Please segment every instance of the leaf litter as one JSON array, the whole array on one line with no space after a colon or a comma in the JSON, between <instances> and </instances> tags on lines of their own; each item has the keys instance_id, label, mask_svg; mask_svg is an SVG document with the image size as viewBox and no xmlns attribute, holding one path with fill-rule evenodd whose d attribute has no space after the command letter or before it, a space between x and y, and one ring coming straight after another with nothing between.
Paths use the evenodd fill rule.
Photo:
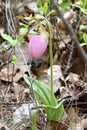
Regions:
<instances>
[{"instance_id":1,"label":"leaf litter","mask_svg":"<svg viewBox=\"0 0 87 130\"><path fill-rule=\"evenodd\" d=\"M13 130L24 130L29 129L31 125L34 120L32 118L31 120L32 114L32 106L33 108L35 102L34 99L34 93L31 88L30 89L24 81L23 77L24 73L28 75L28 69L31 69L31 74L34 78L38 79L49 86L50 86L50 77L49 58L49 54L47 57L48 49L47 51L41 59L41 63L36 60L33 67L33 65L32 65L28 50L28 45L27 42L25 46L24 44L21 45L22 51L25 57L27 65L27 69L25 63L23 60L24 60L17 46L15 49L15 53L18 59L17 64L16 62L14 66L11 62L11 58L12 54L10 55L9 51L6 51L3 55L3 52L0 56L0 66L2 62L3 63L0 74L0 84L1 82L0 91L0 123L0 129ZM65 113L64 114L60 122L50 122L50 126L46 119L47 118L44 111L41 109L39 109L39 118L36 122L36 126L35 129L37 130L41 129L44 130L48 129L53 130L59 129L57 130L72 130L70 129L82 130L87 129L87 76L87 67L84 63L82 58L80 56L76 48L74 51L71 62L69 71L67 74L66 78L64 78L63 71L64 70L66 66L65 66L69 57L70 50L69 50L72 44L71 38L67 35L67 30L64 26L61 20L58 19L58 23L57 24L58 28L60 28L60 32L64 38L63 39L59 38L59 42L57 41L56 41L59 46L59 50L55 49L56 46L54 46L53 50L55 54L53 55L57 54L57 58L55 60L53 67L53 82L54 90L53 90L58 102L64 100ZM73 20L76 13L74 12L68 11L70 12L64 13L64 17L69 21L73 28L74 28L75 24ZM25 7L25 12L22 12L25 14L30 13L30 5L29 7ZM44 67L41 69L39 69L42 64L42 67L44 62ZM39 68L36 64L40 64ZM33 13L34 15L33 8L31 13ZM87 48L85 48L85 49L87 53ZM35 113L36 111L38 109L35 109ZM36 5L35 8L37 8ZM3 29L5 32L4 28ZM54 34L55 36L55 31ZM58 51L57 53L55 52ZM31 67L33 68L32 70Z\"/></svg>"}]
</instances>

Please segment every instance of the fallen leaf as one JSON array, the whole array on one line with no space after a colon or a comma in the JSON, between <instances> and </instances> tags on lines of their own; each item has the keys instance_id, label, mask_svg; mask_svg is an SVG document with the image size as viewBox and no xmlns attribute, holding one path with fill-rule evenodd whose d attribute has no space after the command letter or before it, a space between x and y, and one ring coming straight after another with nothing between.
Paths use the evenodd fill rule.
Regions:
<instances>
[{"instance_id":1,"label":"fallen leaf","mask_svg":"<svg viewBox=\"0 0 87 130\"><path fill-rule=\"evenodd\" d=\"M66 82L68 80L73 83L80 81L79 80L79 75L74 73L70 72L66 79Z\"/></svg>"},{"instance_id":2,"label":"fallen leaf","mask_svg":"<svg viewBox=\"0 0 87 130\"><path fill-rule=\"evenodd\" d=\"M53 65L53 88L54 94L61 86L60 78L61 79L64 81L64 79L62 73L61 67L58 65ZM40 80L49 86L50 86L50 75L51 77L50 72L50 68L46 70L45 70L43 74L42 75L41 79Z\"/></svg>"}]
</instances>

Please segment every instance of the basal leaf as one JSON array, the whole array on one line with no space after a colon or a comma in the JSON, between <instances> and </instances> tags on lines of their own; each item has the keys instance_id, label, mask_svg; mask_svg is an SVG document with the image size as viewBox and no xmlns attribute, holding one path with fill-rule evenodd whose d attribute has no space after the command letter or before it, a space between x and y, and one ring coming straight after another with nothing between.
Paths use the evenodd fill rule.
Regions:
<instances>
[{"instance_id":1,"label":"basal leaf","mask_svg":"<svg viewBox=\"0 0 87 130\"><path fill-rule=\"evenodd\" d=\"M32 86L33 90L37 93L43 103L43 104L47 105L56 106L57 104L57 102L55 97L53 94L52 103L51 100L51 91L50 87L49 87L45 84L39 81L25 75L24 78L27 84L31 86Z\"/></svg>"},{"instance_id":2,"label":"basal leaf","mask_svg":"<svg viewBox=\"0 0 87 130\"><path fill-rule=\"evenodd\" d=\"M58 103L56 107L50 106L44 106L43 104L43 107L45 110L47 114L47 116L49 120L58 121L60 120L62 115L64 112L63 102L60 102L59 105Z\"/></svg>"},{"instance_id":3,"label":"basal leaf","mask_svg":"<svg viewBox=\"0 0 87 130\"><path fill-rule=\"evenodd\" d=\"M46 114L47 112L47 117L49 120L58 121L59 121L64 111L64 108L62 102L61 102L58 104L56 99L54 95L53 94L53 99L51 103L51 91L50 87L49 87L41 82L25 75L24 78L24 79L28 85L32 87L35 92L36 92L43 104L44 105L42 105L45 110Z\"/></svg>"}]
</instances>

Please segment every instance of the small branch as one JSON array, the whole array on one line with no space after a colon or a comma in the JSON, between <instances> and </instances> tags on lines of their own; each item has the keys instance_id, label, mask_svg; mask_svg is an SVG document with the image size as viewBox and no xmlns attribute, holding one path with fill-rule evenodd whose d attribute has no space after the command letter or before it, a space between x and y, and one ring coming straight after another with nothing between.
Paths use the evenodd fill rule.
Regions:
<instances>
[{"instance_id":1,"label":"small branch","mask_svg":"<svg viewBox=\"0 0 87 130\"><path fill-rule=\"evenodd\" d=\"M54 1L56 0L51 0L53 4L54 5L56 10L57 10L58 16L60 17L67 28L68 31L72 39L76 45L80 54L84 60L85 63L87 63L87 55L80 45L79 40L78 40L74 31L68 22L63 16L60 10L57 2Z\"/></svg>"},{"instance_id":2,"label":"small branch","mask_svg":"<svg viewBox=\"0 0 87 130\"><path fill-rule=\"evenodd\" d=\"M74 45L75 45L72 41L72 47L70 51L70 54L68 59L67 64L63 73L63 74L65 78L68 74L71 66L70 65L73 54L74 50ZM75 33L76 35L79 28L80 24L82 20L82 13L80 12L78 21L76 26Z\"/></svg>"},{"instance_id":3,"label":"small branch","mask_svg":"<svg viewBox=\"0 0 87 130\"><path fill-rule=\"evenodd\" d=\"M19 43L18 46L18 47L20 54L21 54L25 65L27 70L30 77L32 77L30 70L30 69L27 64L26 59L24 55L21 47Z\"/></svg>"}]
</instances>

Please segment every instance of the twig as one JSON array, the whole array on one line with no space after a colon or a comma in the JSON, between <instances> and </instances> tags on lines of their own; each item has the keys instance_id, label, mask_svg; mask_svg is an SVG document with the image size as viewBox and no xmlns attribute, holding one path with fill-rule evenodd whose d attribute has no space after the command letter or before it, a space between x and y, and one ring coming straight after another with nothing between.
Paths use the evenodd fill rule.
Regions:
<instances>
[{"instance_id":1,"label":"twig","mask_svg":"<svg viewBox=\"0 0 87 130\"><path fill-rule=\"evenodd\" d=\"M18 44L18 48L20 53L21 54L25 65L28 72L28 74L31 78L32 77L30 69L27 64L26 59L23 53L23 51L20 45L21 44Z\"/></svg>"},{"instance_id":2,"label":"twig","mask_svg":"<svg viewBox=\"0 0 87 130\"><path fill-rule=\"evenodd\" d=\"M58 28L57 29L57 34L59 35L60 39L66 46L66 47L70 49L71 47L71 45L68 45L64 40L61 33L60 32Z\"/></svg>"},{"instance_id":3,"label":"twig","mask_svg":"<svg viewBox=\"0 0 87 130\"><path fill-rule=\"evenodd\" d=\"M53 4L54 5L56 10L57 10L58 16L60 17L67 28L68 31L73 41L76 45L80 54L84 60L85 63L87 63L87 55L84 51L80 45L79 40L77 38L75 33L74 32L74 31L68 22L63 16L60 10L57 2L54 1L56 0L51 0Z\"/></svg>"},{"instance_id":4,"label":"twig","mask_svg":"<svg viewBox=\"0 0 87 130\"><path fill-rule=\"evenodd\" d=\"M6 15L7 25L9 30L7 31L10 33L15 33L15 26L13 18L14 16L12 12L13 12L11 8L10 0L6 0Z\"/></svg>"},{"instance_id":5,"label":"twig","mask_svg":"<svg viewBox=\"0 0 87 130\"><path fill-rule=\"evenodd\" d=\"M6 17L8 29L8 34L11 35L13 33L15 35L16 30L15 32L15 28L14 17L15 19L14 14L12 10L10 0L6 0ZM8 64L8 69L7 67L8 71L7 69L8 73L7 72L8 75L8 84L9 82L9 61ZM12 48L12 50L9 56L8 61L10 57L10 56L12 53L13 50L14 52L13 53L15 54L15 48ZM14 63L13 66L12 73L14 73ZM12 83L13 81L13 75L12 77ZM10 44L10 46L11 46L11 45Z\"/></svg>"},{"instance_id":6,"label":"twig","mask_svg":"<svg viewBox=\"0 0 87 130\"><path fill-rule=\"evenodd\" d=\"M67 76L71 66L70 65L73 54L74 50L74 44L75 46L74 42L72 42L72 46L68 60L67 64L63 73L64 77L66 77ZM75 31L76 35L77 33L77 32L79 28L80 24L82 20L82 13L80 12L78 21Z\"/></svg>"}]
</instances>

